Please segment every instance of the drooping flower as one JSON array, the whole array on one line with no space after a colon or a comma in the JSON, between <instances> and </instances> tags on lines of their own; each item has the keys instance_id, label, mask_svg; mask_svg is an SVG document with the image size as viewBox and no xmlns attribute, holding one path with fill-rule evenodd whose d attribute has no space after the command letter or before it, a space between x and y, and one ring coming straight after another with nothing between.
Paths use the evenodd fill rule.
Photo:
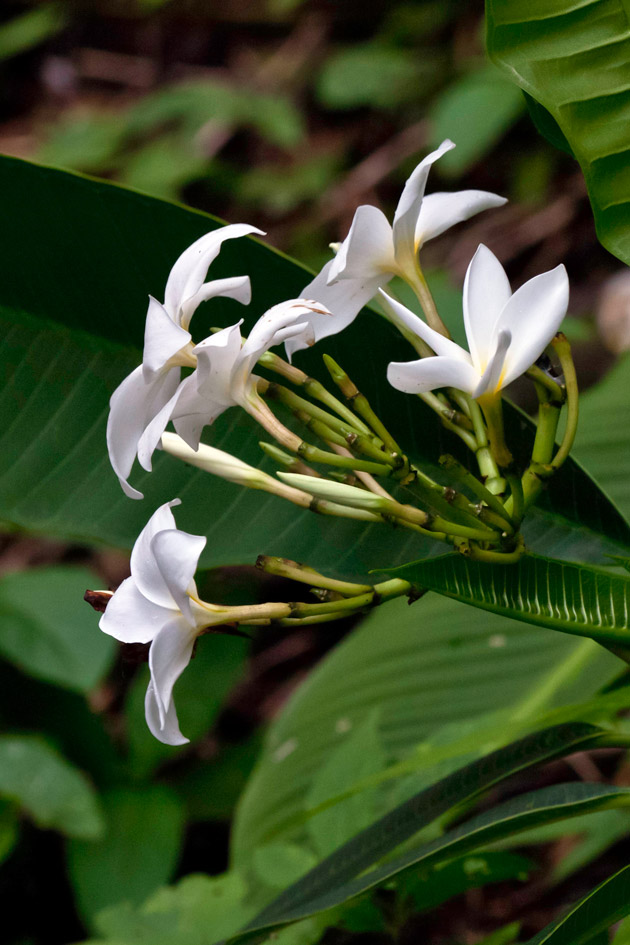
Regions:
<instances>
[{"instance_id":1,"label":"drooping flower","mask_svg":"<svg viewBox=\"0 0 630 945\"><path fill-rule=\"evenodd\" d=\"M397 274L416 288L420 279L417 256L422 245L451 227L486 209L502 206L506 199L488 192L475 190L424 195L428 175L432 164L456 145L447 139L438 148L423 159L406 182L391 225L381 210L371 205L363 205L357 209L349 233L334 257L305 288L302 294L316 299L329 308L334 318L314 326L316 340L338 332L349 325L363 306ZM300 339L292 339L285 345L289 358L304 346Z\"/></svg>"},{"instance_id":2,"label":"drooping flower","mask_svg":"<svg viewBox=\"0 0 630 945\"><path fill-rule=\"evenodd\" d=\"M138 537L131 555L131 576L121 584L109 601L99 624L101 630L125 643L150 643L149 658L151 680L147 690L145 705L146 720L151 732L162 742L172 745L183 744L189 741L181 733L172 696L173 686L190 660L195 640L201 629L212 623L221 623L226 618L214 615L199 600L194 579L199 557L206 543L206 537L189 534L178 529L170 508L180 503L177 499L158 508Z\"/></svg>"},{"instance_id":3,"label":"drooping flower","mask_svg":"<svg viewBox=\"0 0 630 945\"><path fill-rule=\"evenodd\" d=\"M539 358L558 330L567 310L569 289L566 271L563 265L530 279L513 294L505 272L499 261L489 249L481 244L471 262L465 278L463 298L464 323L470 351L466 351L457 344L435 331L402 304L383 293L397 320L423 340L435 351L436 356L409 362L392 362L388 368L387 377L392 386L406 393L422 393L444 387L453 387L469 394L476 399L493 396L523 373Z\"/></svg>"},{"instance_id":4,"label":"drooping flower","mask_svg":"<svg viewBox=\"0 0 630 945\"><path fill-rule=\"evenodd\" d=\"M151 457L169 421L172 421L178 434L193 449L198 449L202 428L211 423L229 407L240 406L259 420L263 413L270 420L273 416L256 391L258 377L252 373L257 360L270 348L294 336L305 336L307 344L312 342L314 336L309 317L330 315L323 307L312 301L300 298L286 301L270 308L253 327L246 341L242 344L240 329L241 321L210 336L193 348L197 366L196 370L184 380L170 399L147 426L138 443L138 460L146 470L151 470Z\"/></svg>"},{"instance_id":5,"label":"drooping flower","mask_svg":"<svg viewBox=\"0 0 630 945\"><path fill-rule=\"evenodd\" d=\"M172 397L179 385L182 366L195 366L194 348L189 329L191 317L202 301L221 296L235 299L247 305L252 297L249 276L242 276L204 282L208 268L219 253L224 241L250 234L263 234L258 228L244 224L224 226L203 236L184 251L175 263L167 280L164 304L150 296L145 329L143 361L119 386L111 397L107 433L107 443L111 463L125 493L131 498L142 498L142 494L127 482L143 432L154 417Z\"/></svg>"}]
</instances>

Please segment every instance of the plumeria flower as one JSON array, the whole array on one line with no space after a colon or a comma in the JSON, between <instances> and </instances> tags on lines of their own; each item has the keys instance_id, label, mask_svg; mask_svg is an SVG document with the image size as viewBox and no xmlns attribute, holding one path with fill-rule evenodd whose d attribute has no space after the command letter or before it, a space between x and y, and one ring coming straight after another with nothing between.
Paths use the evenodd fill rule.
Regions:
<instances>
[{"instance_id":1,"label":"plumeria flower","mask_svg":"<svg viewBox=\"0 0 630 945\"><path fill-rule=\"evenodd\" d=\"M178 434L195 451L198 447L203 427L214 422L219 415L232 406L240 406L269 428L268 424L276 420L257 392L256 387L259 378L252 372L257 361L268 349L292 337L304 337L306 343L313 343L312 317L330 316L326 309L314 302L301 298L286 301L270 308L253 327L244 344L240 332L241 321L210 336L193 349L197 365L196 371L183 381L175 393L147 426L138 443L138 460L146 470L151 470L151 457L169 421L172 420Z\"/></svg>"},{"instance_id":2,"label":"plumeria flower","mask_svg":"<svg viewBox=\"0 0 630 945\"><path fill-rule=\"evenodd\" d=\"M137 539L131 555L131 576L121 584L109 601L99 624L101 630L125 643L150 643L149 662L151 677L145 700L145 713L149 729L162 742L172 745L185 744L188 740L181 733L172 696L173 686L190 660L195 640L201 630L211 624L225 621L224 615L211 613L208 605L200 603L194 579L199 557L206 543L206 537L189 534L177 528L171 507L180 503L177 499L158 508Z\"/></svg>"},{"instance_id":3,"label":"plumeria flower","mask_svg":"<svg viewBox=\"0 0 630 945\"><path fill-rule=\"evenodd\" d=\"M167 280L164 304L150 296L145 329L143 361L120 385L111 397L107 433L107 442L111 463L125 493L132 498L142 498L142 494L127 482L137 451L139 441L148 424L172 397L179 385L182 366L196 366L192 339L188 329L192 315L202 301L221 296L235 299L248 305L252 294L249 277L243 276L204 282L208 268L219 253L224 241L249 234L263 234L261 230L246 224L235 224L226 226L206 234L185 250L175 263Z\"/></svg>"},{"instance_id":4,"label":"plumeria flower","mask_svg":"<svg viewBox=\"0 0 630 945\"><path fill-rule=\"evenodd\" d=\"M471 190L449 193L424 194L430 167L444 154L456 146L448 139L423 159L406 182L391 225L381 210L371 205L363 205L357 209L349 233L334 257L301 293L325 304L334 314L334 318L314 326L316 340L338 332L349 325L363 306L397 274L415 288L421 280L417 256L422 245L451 227L486 209L502 206L506 199L485 191ZM298 339L292 339L286 345L288 358L305 345Z\"/></svg>"},{"instance_id":5,"label":"plumeria flower","mask_svg":"<svg viewBox=\"0 0 630 945\"><path fill-rule=\"evenodd\" d=\"M387 377L392 386L407 393L424 393L438 388L453 387L469 394L476 399L493 398L502 389L522 374L539 358L558 330L568 307L568 279L564 265L530 279L513 294L506 274L499 261L489 249L481 244L471 262L466 275L463 296L463 313L469 352L434 330L405 306L383 293L386 303L392 310L395 320L424 340L438 355L410 362L392 362L388 368Z\"/></svg>"}]
</instances>

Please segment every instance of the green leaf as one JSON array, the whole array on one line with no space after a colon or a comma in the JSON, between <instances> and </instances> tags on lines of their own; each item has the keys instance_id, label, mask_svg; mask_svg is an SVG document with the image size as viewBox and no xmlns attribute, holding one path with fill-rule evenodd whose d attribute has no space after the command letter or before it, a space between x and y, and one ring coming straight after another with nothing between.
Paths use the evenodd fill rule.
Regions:
<instances>
[{"instance_id":1,"label":"green leaf","mask_svg":"<svg viewBox=\"0 0 630 945\"><path fill-rule=\"evenodd\" d=\"M496 143L512 126L521 115L525 107L521 91L505 78L497 68L490 64L481 69L464 75L435 98L429 113L431 124L430 144L436 148L445 138L456 137L457 147L440 160L440 174L455 177L462 175L489 152Z\"/></svg>"},{"instance_id":2,"label":"green leaf","mask_svg":"<svg viewBox=\"0 0 630 945\"><path fill-rule=\"evenodd\" d=\"M630 579L596 567L575 565L526 553L515 565L496 565L466 559L458 554L450 554L409 564L392 570L395 575L421 587L438 591L446 596L495 613L567 633L588 637L624 651L630 647Z\"/></svg>"},{"instance_id":3,"label":"green leaf","mask_svg":"<svg viewBox=\"0 0 630 945\"><path fill-rule=\"evenodd\" d=\"M627 128L630 117L630 93L626 73L630 47L627 5L621 0L584 0L576 3L571 0L538 0L525 4L518 0L487 0L488 51L492 59L514 81L550 113L580 164L586 180L599 239L608 250L626 262L630 262L630 177L628 173L628 149Z\"/></svg>"},{"instance_id":4,"label":"green leaf","mask_svg":"<svg viewBox=\"0 0 630 945\"><path fill-rule=\"evenodd\" d=\"M540 133L556 148L574 157L572 150L564 134L552 115L531 96L527 92L523 92L530 116Z\"/></svg>"},{"instance_id":5,"label":"green leaf","mask_svg":"<svg viewBox=\"0 0 630 945\"><path fill-rule=\"evenodd\" d=\"M373 108L390 108L409 100L419 77L419 67L413 56L407 51L368 43L343 49L334 54L325 62L317 84L317 96L325 106L335 109L348 109L366 106Z\"/></svg>"},{"instance_id":6,"label":"green leaf","mask_svg":"<svg viewBox=\"0 0 630 945\"><path fill-rule=\"evenodd\" d=\"M249 932L270 931L277 926L332 907L381 884L409 867L434 865L538 825L563 820L591 812L630 805L630 788L618 788L595 784L569 783L535 791L510 800L474 817L430 843L405 848L405 852L349 882L342 876L334 875L330 858L283 893L258 915L235 941L246 941ZM329 878L318 887L312 882L315 875L322 876L325 867ZM336 862L343 859L348 844L333 854ZM355 846L365 839L365 831L351 841ZM389 851L394 847L392 836Z\"/></svg>"},{"instance_id":7,"label":"green leaf","mask_svg":"<svg viewBox=\"0 0 630 945\"><path fill-rule=\"evenodd\" d=\"M183 828L183 820L181 804L172 792L162 787L146 787L141 789L120 789L107 792L103 797L105 820L105 832L101 839L90 842L75 840L68 845L68 867L79 910L84 919L91 925L96 914L105 907L123 901L137 905L169 879L177 861Z\"/></svg>"},{"instance_id":8,"label":"green leaf","mask_svg":"<svg viewBox=\"0 0 630 945\"><path fill-rule=\"evenodd\" d=\"M193 741L202 737L212 725L220 710L227 695L242 674L248 646L247 640L217 634L207 636L198 641L194 658L176 684L174 692L180 725L186 736ZM130 768L136 778L147 777L157 765L176 756L179 749L161 743L150 733L145 720L144 700L149 678L149 671L147 666L134 680L126 700L127 733Z\"/></svg>"},{"instance_id":9,"label":"green leaf","mask_svg":"<svg viewBox=\"0 0 630 945\"><path fill-rule=\"evenodd\" d=\"M326 568L334 558L339 575L357 578L374 568L391 566L435 551L435 544L411 534L303 513L281 500L216 479L163 455L157 457L152 474L132 474L132 480L147 494L144 503L126 500L109 466L104 437L108 398L119 382L139 363L148 291L160 299L173 261L188 244L218 224L207 216L110 185L8 158L0 158L0 184L11 225L0 241L0 321L2 329L1 361L7 377L0 399L0 448L4 460L0 481L0 518L21 527L66 537L130 547L156 506L181 494L184 499L177 525L191 532L205 531L209 538L201 565L253 563L259 553L277 554ZM434 462L439 453L456 451L458 446L424 405L386 384L386 363L407 357L406 346L395 330L375 313L366 310L349 329L328 340L325 347L298 354L296 363L313 375L322 375L321 354L325 349L350 369L357 382L421 466ZM547 509L530 517L529 545L552 541L562 556L592 557L621 551L614 542L630 540L629 527L578 466L568 461L549 487ZM297 296L311 276L301 267L250 238L227 242L212 268L212 279L247 272L252 280L254 301L246 315L245 331L262 312L280 299ZM240 410L225 412L205 437L210 443L260 466L259 428ZM197 313L193 327L198 339L213 325L234 323L244 310L233 300L215 299ZM507 417L525 450L531 447L532 423L510 409ZM38 234L38 267L31 266L33 232ZM262 467L274 471L271 460Z\"/></svg>"},{"instance_id":10,"label":"green leaf","mask_svg":"<svg viewBox=\"0 0 630 945\"><path fill-rule=\"evenodd\" d=\"M306 849L295 844L271 843L254 850L252 865L261 884L277 889L282 889L291 884L316 865L317 860L314 854Z\"/></svg>"},{"instance_id":11,"label":"green leaf","mask_svg":"<svg viewBox=\"0 0 630 945\"><path fill-rule=\"evenodd\" d=\"M87 115L81 112L77 114L73 113L55 123L48 137L38 150L36 157L43 163L93 173L104 172L110 168L116 154L123 141L125 133L124 123L118 115L102 113Z\"/></svg>"},{"instance_id":12,"label":"green leaf","mask_svg":"<svg viewBox=\"0 0 630 945\"><path fill-rule=\"evenodd\" d=\"M103 823L96 796L85 776L70 764L42 739L34 736L2 735L0 739L0 795L13 800L42 828L57 830L72 838L95 838L102 833Z\"/></svg>"},{"instance_id":13,"label":"green leaf","mask_svg":"<svg viewBox=\"0 0 630 945\"><path fill-rule=\"evenodd\" d=\"M252 849L273 839L292 839L303 834L303 820L312 783L329 758L364 719L379 710L379 735L387 758L414 762L411 794L418 791L417 779L427 775L437 781L445 772L433 768L435 753L444 746L435 735L448 728L456 744L449 758L459 765L465 752L477 752L513 739L514 726L537 718L546 707L589 698L618 671L618 659L594 644L513 621L430 594L411 606L399 599L373 612L327 656L295 693L268 732L263 753L237 809L232 840L234 861L239 865L247 861ZM484 731L482 716L504 711L503 721L485 738L476 738L476 730Z\"/></svg>"},{"instance_id":14,"label":"green leaf","mask_svg":"<svg viewBox=\"0 0 630 945\"><path fill-rule=\"evenodd\" d=\"M341 793L356 781L382 770L385 766L386 758L380 739L378 710L373 710L355 727L351 727L347 734L340 733L339 742L323 763L313 780L306 801L308 807L314 807ZM323 812L307 824L309 833L319 856L323 857L375 820L377 812L377 798L373 789L355 795Z\"/></svg>"},{"instance_id":15,"label":"green leaf","mask_svg":"<svg viewBox=\"0 0 630 945\"><path fill-rule=\"evenodd\" d=\"M555 920L536 936L528 941L527 945L590 945L591 939L603 932L616 922L630 913L630 866L627 866L605 881L580 901L565 916ZM614 945L622 945L623 937L620 943L616 940Z\"/></svg>"},{"instance_id":16,"label":"green leaf","mask_svg":"<svg viewBox=\"0 0 630 945\"><path fill-rule=\"evenodd\" d=\"M85 569L65 567L51 567L6 575L0 581L0 654L30 675L82 692L92 689L101 679L111 664L116 647L114 640L95 630L91 613L83 599L84 591L94 585L96 579L93 573Z\"/></svg>"},{"instance_id":17,"label":"green leaf","mask_svg":"<svg viewBox=\"0 0 630 945\"><path fill-rule=\"evenodd\" d=\"M0 25L0 61L8 59L41 44L62 30L66 22L66 12L62 4L57 2L50 2L43 6L36 7Z\"/></svg>"},{"instance_id":18,"label":"green leaf","mask_svg":"<svg viewBox=\"0 0 630 945\"><path fill-rule=\"evenodd\" d=\"M218 757L213 757L211 762L202 761L179 776L172 776L171 783L186 805L187 819L195 821L212 820L229 820L250 776L260 752L260 740L257 732L246 741L233 745L222 746Z\"/></svg>"},{"instance_id":19,"label":"green leaf","mask_svg":"<svg viewBox=\"0 0 630 945\"><path fill-rule=\"evenodd\" d=\"M15 806L12 802L2 801L0 804L0 864L4 862L11 854L18 841L19 829L19 825Z\"/></svg>"}]
</instances>

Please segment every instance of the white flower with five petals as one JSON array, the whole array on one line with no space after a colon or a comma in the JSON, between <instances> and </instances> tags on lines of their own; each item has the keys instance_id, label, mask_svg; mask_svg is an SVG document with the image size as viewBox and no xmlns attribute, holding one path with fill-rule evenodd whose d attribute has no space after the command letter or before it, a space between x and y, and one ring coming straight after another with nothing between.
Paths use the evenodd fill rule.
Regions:
<instances>
[{"instance_id":1,"label":"white flower with five petals","mask_svg":"<svg viewBox=\"0 0 630 945\"><path fill-rule=\"evenodd\" d=\"M109 601L99 624L101 630L125 643L150 643L149 662L151 677L145 700L146 721L153 735L165 744L176 745L189 741L181 733L172 696L174 684L190 660L195 640L201 630L212 623L222 623L225 619L217 607L217 615L199 601L194 576L200 555L206 543L206 537L189 534L177 528L171 509L180 500L175 500L158 508L138 537L131 555L131 576L121 584Z\"/></svg>"},{"instance_id":2,"label":"white flower with five petals","mask_svg":"<svg viewBox=\"0 0 630 945\"><path fill-rule=\"evenodd\" d=\"M406 182L391 225L381 210L371 205L360 206L356 211L349 233L335 255L301 294L316 299L333 311L334 318L314 325L316 340L338 332L349 325L363 306L396 275L417 287L419 276L417 255L423 244L451 227L486 209L502 206L506 199L485 191L471 190L449 193L424 194L430 168L443 154L455 147L453 141L445 140L438 148L423 159ZM285 345L289 358L305 345L298 339L293 339Z\"/></svg>"},{"instance_id":3,"label":"white flower with five petals","mask_svg":"<svg viewBox=\"0 0 630 945\"><path fill-rule=\"evenodd\" d=\"M256 363L264 352L289 338L302 336L307 344L314 342L310 318L330 314L321 305L306 299L292 299L273 306L254 325L246 340L243 344L240 331L241 321L210 336L193 349L197 365L196 370L182 382L178 389L147 426L138 443L138 458L143 468L151 470L151 457L169 421L172 421L178 434L194 451L198 448L203 427L214 422L219 415L232 406L240 406L256 418L264 415L271 421L273 416L256 391L258 377L253 372Z\"/></svg>"},{"instance_id":4,"label":"white flower with five petals","mask_svg":"<svg viewBox=\"0 0 630 945\"><path fill-rule=\"evenodd\" d=\"M184 251L175 263L167 280L164 305L150 296L146 322L143 361L119 386L111 397L107 433L107 442L111 463L125 493L132 498L142 498L142 494L127 482L143 432L155 416L172 397L180 382L181 366L194 366L193 343L188 329L192 315L202 301L221 296L235 299L247 305L252 297L249 276L242 276L204 282L208 268L219 253L224 241L249 234L263 234L257 228L244 224L235 224L220 228L203 236Z\"/></svg>"},{"instance_id":5,"label":"white flower with five petals","mask_svg":"<svg viewBox=\"0 0 630 945\"><path fill-rule=\"evenodd\" d=\"M464 323L470 351L466 351L428 326L425 322L399 302L382 293L392 312L393 319L425 341L437 355L410 362L391 362L386 376L393 387L407 393L424 393L438 388L452 387L469 394L476 399L491 398L523 373L539 358L558 330L567 310L569 287L564 265L530 279L513 294L505 272L499 261L489 249L481 244L471 262L465 278L463 298Z\"/></svg>"}]
</instances>

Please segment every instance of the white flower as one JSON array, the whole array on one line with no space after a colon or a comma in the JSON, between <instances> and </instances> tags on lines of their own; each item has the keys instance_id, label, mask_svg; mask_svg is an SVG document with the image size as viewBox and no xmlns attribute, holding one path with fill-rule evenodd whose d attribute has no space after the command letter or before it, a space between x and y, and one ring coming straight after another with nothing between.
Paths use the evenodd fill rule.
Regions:
<instances>
[{"instance_id":1,"label":"white flower","mask_svg":"<svg viewBox=\"0 0 630 945\"><path fill-rule=\"evenodd\" d=\"M361 308L397 274L414 286L419 280L417 254L423 244L457 223L465 221L478 212L503 205L506 199L488 192L473 190L450 193L435 193L425 197L424 192L431 165L445 153L456 146L447 139L438 148L423 159L406 182L391 225L380 209L365 204L357 209L349 232L336 255L301 293L316 299L333 311L333 319L314 325L316 340L338 332L351 323ZM305 346L299 339L292 339L286 346L288 358Z\"/></svg>"},{"instance_id":2,"label":"white flower","mask_svg":"<svg viewBox=\"0 0 630 945\"><path fill-rule=\"evenodd\" d=\"M125 643L150 643L149 660L151 679L146 695L145 708L147 723L152 733L162 742L172 745L183 744L188 741L180 731L172 694L174 684L190 660L195 639L202 628L223 621L223 617L213 617L207 605L201 606L194 579L199 557L206 543L206 537L189 534L177 529L171 507L180 503L177 499L158 508L137 539L131 555L131 576L122 583L109 601L99 625L104 632Z\"/></svg>"},{"instance_id":3,"label":"white flower","mask_svg":"<svg viewBox=\"0 0 630 945\"><path fill-rule=\"evenodd\" d=\"M175 263L167 280L164 305L150 297L145 330L143 361L119 386L111 397L107 433L107 442L111 463L125 493L132 498L142 498L142 494L127 482L137 451L139 441L148 424L176 392L180 380L181 366L195 366L193 343L188 329L192 315L202 301L220 296L233 298L248 305L251 295L249 276L244 276L204 282L208 268L219 253L225 240L251 234L263 234L256 228L242 223L226 226L206 234L185 250Z\"/></svg>"},{"instance_id":4,"label":"white flower","mask_svg":"<svg viewBox=\"0 0 630 945\"><path fill-rule=\"evenodd\" d=\"M169 421L172 420L178 434L195 451L198 447L203 426L211 423L229 407L240 406L255 416L266 408L256 391L257 377L252 371L259 357L271 347L291 337L304 336L307 343L312 343L313 335L310 318L314 313L320 317L329 313L314 302L304 299L292 299L271 307L255 324L243 345L240 332L241 321L210 336L193 349L197 365L196 371L183 381L175 393L147 426L138 443L138 459L146 470L151 470L151 457Z\"/></svg>"},{"instance_id":5,"label":"white flower","mask_svg":"<svg viewBox=\"0 0 630 945\"><path fill-rule=\"evenodd\" d=\"M487 247L480 245L468 268L464 286L463 303L464 322L470 353L435 331L403 305L383 293L396 318L432 347L437 356L410 362L392 362L388 368L387 377L392 386L407 393L421 393L444 387L453 387L469 394L474 398L492 397L523 373L539 358L558 330L567 310L569 289L566 271L563 265L530 279L513 294L505 272L499 261Z\"/></svg>"}]
</instances>

